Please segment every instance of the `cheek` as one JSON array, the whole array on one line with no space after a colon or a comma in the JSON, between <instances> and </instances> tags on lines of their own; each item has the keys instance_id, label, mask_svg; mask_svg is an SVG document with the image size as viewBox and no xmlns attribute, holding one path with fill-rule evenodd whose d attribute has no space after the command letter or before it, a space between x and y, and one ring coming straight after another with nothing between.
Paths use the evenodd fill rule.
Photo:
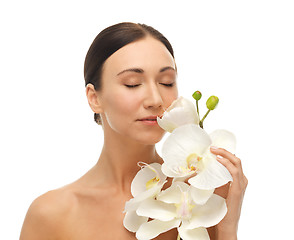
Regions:
<instances>
[{"instance_id":1,"label":"cheek","mask_svg":"<svg viewBox=\"0 0 294 240\"><path fill-rule=\"evenodd\" d=\"M137 96L137 94L133 94L126 91L115 92L115 97L112 95L113 96L109 97L106 99L107 105L105 111L106 109L106 114L108 113L109 115L118 117L118 115L120 119L124 117L131 117L135 115L140 106L140 96Z\"/></svg>"},{"instance_id":2,"label":"cheek","mask_svg":"<svg viewBox=\"0 0 294 240\"><path fill-rule=\"evenodd\" d=\"M174 100L176 100L178 97L178 91L176 87L175 90L171 92L171 91L164 95L164 100L165 106L166 108L170 106Z\"/></svg>"}]
</instances>

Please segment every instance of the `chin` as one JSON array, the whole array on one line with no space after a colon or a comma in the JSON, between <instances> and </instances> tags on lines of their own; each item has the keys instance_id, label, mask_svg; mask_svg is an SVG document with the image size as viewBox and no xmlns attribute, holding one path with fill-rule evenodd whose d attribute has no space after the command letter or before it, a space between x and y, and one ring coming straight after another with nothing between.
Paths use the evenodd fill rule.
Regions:
<instances>
[{"instance_id":1,"label":"chin","mask_svg":"<svg viewBox=\"0 0 294 240\"><path fill-rule=\"evenodd\" d=\"M165 135L166 131L163 130L163 131L159 133L159 132L156 134L151 132L150 134L147 134L143 136L141 135L139 140L138 138L135 140L143 144L148 145L154 145L159 142L160 142L164 135Z\"/></svg>"}]
</instances>

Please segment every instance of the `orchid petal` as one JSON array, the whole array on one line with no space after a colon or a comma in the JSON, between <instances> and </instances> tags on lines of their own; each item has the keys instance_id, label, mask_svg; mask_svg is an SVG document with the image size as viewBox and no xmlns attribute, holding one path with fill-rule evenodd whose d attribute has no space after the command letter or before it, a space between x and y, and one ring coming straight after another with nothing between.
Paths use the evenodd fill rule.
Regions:
<instances>
[{"instance_id":1,"label":"orchid petal","mask_svg":"<svg viewBox=\"0 0 294 240\"><path fill-rule=\"evenodd\" d=\"M147 190L146 187L146 183L150 180L158 176L161 183L162 182L166 179L166 176L162 173L161 169L161 165L158 163L150 163L152 164L148 165L147 164L139 171L138 172L134 178L131 184L131 192L134 197L135 197L143 192Z\"/></svg>"},{"instance_id":2,"label":"orchid petal","mask_svg":"<svg viewBox=\"0 0 294 240\"><path fill-rule=\"evenodd\" d=\"M219 129L214 131L210 134L209 134L212 141L212 145L217 147L219 148L223 148L230 152L234 153L236 149L236 138L234 134L226 130Z\"/></svg>"},{"instance_id":3,"label":"orchid petal","mask_svg":"<svg viewBox=\"0 0 294 240\"><path fill-rule=\"evenodd\" d=\"M175 128L188 124L198 124L199 120L196 116L196 111L193 112L186 108L182 107L178 107L178 108L173 109L169 112L166 112L162 118L158 118L157 120L160 127L167 131L171 133Z\"/></svg>"},{"instance_id":4,"label":"orchid petal","mask_svg":"<svg viewBox=\"0 0 294 240\"><path fill-rule=\"evenodd\" d=\"M151 198L157 195L160 191L165 182L168 182L166 181L159 185L155 186L145 191L133 198L126 202L125 207L125 211L131 211L136 210L141 203L143 201L149 198Z\"/></svg>"},{"instance_id":5,"label":"orchid petal","mask_svg":"<svg viewBox=\"0 0 294 240\"><path fill-rule=\"evenodd\" d=\"M211 159L203 171L202 171L194 177L190 178L188 181L191 185L197 188L206 190L210 190L224 185L230 181L233 181L231 174L229 172L226 167L225 167L215 159Z\"/></svg>"},{"instance_id":6,"label":"orchid petal","mask_svg":"<svg viewBox=\"0 0 294 240\"><path fill-rule=\"evenodd\" d=\"M175 99L169 107L168 107L166 111L168 112L172 110L173 109L174 109L178 107L183 107L188 100L182 96L179 96L176 100Z\"/></svg>"},{"instance_id":7,"label":"orchid petal","mask_svg":"<svg viewBox=\"0 0 294 240\"><path fill-rule=\"evenodd\" d=\"M166 131L171 133L176 127L177 129L177 124L170 119L171 118L172 118L171 114L167 114L166 112L166 115L161 118L161 120L158 116L157 118L157 122L160 127Z\"/></svg>"},{"instance_id":8,"label":"orchid petal","mask_svg":"<svg viewBox=\"0 0 294 240\"><path fill-rule=\"evenodd\" d=\"M188 177L186 176L191 174L183 172L182 173L178 171L175 170L176 168L177 170L180 164L176 162L172 163L174 164L168 163L170 164L166 163L163 163L161 168L163 173L167 176L169 177L176 178L181 178ZM186 163L182 163L183 166Z\"/></svg>"},{"instance_id":9,"label":"orchid petal","mask_svg":"<svg viewBox=\"0 0 294 240\"><path fill-rule=\"evenodd\" d=\"M123 224L126 229L132 232L136 232L142 224L148 221L148 217L146 217L138 216L135 211L131 211L126 213L123 222Z\"/></svg>"},{"instance_id":10,"label":"orchid petal","mask_svg":"<svg viewBox=\"0 0 294 240\"><path fill-rule=\"evenodd\" d=\"M180 203L182 199L180 198L182 197L181 193L183 192L187 192L189 189L189 185L183 182L174 182L170 187L163 191L158 194L157 199L166 203L172 203L176 204Z\"/></svg>"},{"instance_id":11,"label":"orchid petal","mask_svg":"<svg viewBox=\"0 0 294 240\"><path fill-rule=\"evenodd\" d=\"M152 239L156 237L160 234L170 230L179 226L181 221L179 220L174 219L174 220L164 222L159 220L153 220L146 223L143 223L136 233L136 238L140 240L147 240Z\"/></svg>"},{"instance_id":12,"label":"orchid petal","mask_svg":"<svg viewBox=\"0 0 294 240\"><path fill-rule=\"evenodd\" d=\"M214 193L206 203L205 205L198 205L193 208L192 212L192 216L190 220L190 224L189 225L185 227L188 229L192 229L200 227L205 227L205 228L213 226L219 223L225 216L227 212L226 202L225 199L215 194Z\"/></svg>"},{"instance_id":13,"label":"orchid petal","mask_svg":"<svg viewBox=\"0 0 294 240\"><path fill-rule=\"evenodd\" d=\"M190 188L190 192L192 200L196 203L196 204L201 205L205 204L212 195L214 191L214 189L208 190L199 189L192 186Z\"/></svg>"},{"instance_id":14,"label":"orchid petal","mask_svg":"<svg viewBox=\"0 0 294 240\"><path fill-rule=\"evenodd\" d=\"M193 171L189 172L190 171L182 171L179 169L184 168L185 170L187 163L185 162L179 165L179 162L174 162L173 164L169 163L163 163L161 169L162 171L166 176L174 178L173 179L173 181L183 181L195 173Z\"/></svg>"},{"instance_id":15,"label":"orchid petal","mask_svg":"<svg viewBox=\"0 0 294 240\"><path fill-rule=\"evenodd\" d=\"M174 205L173 204L169 204L156 200L152 199L148 199L146 200L140 204L136 212L139 216L143 216L148 217L155 219L157 219L163 221L169 221L175 218L176 216L176 209Z\"/></svg>"},{"instance_id":16,"label":"orchid petal","mask_svg":"<svg viewBox=\"0 0 294 240\"><path fill-rule=\"evenodd\" d=\"M197 113L195 104L189 100L181 96L174 102L173 103L167 110L168 111L172 111L172 110L177 108L181 108L181 107L185 109L181 116L182 120L181 121L186 118L185 123L188 123L199 124L200 119L199 118L198 113Z\"/></svg>"},{"instance_id":17,"label":"orchid petal","mask_svg":"<svg viewBox=\"0 0 294 240\"><path fill-rule=\"evenodd\" d=\"M172 183L177 182L186 182L187 179L191 177L190 176L194 174L193 172L190 174L182 177L180 176L181 177L178 176L173 178Z\"/></svg>"},{"instance_id":18,"label":"orchid petal","mask_svg":"<svg viewBox=\"0 0 294 240\"><path fill-rule=\"evenodd\" d=\"M176 166L183 166L183 167L187 166L187 158L190 154L195 153L199 155L204 154L212 143L208 134L202 129L198 126L194 124L186 124L188 125L181 126L177 128L171 133L163 144L162 149L162 156L165 164L167 164L170 168L172 170L176 168ZM165 167L161 170L168 176L169 172L165 172ZM182 175L179 174L179 176L184 176Z\"/></svg>"},{"instance_id":19,"label":"orchid petal","mask_svg":"<svg viewBox=\"0 0 294 240\"><path fill-rule=\"evenodd\" d=\"M207 231L205 228L186 229L183 227L179 227L178 230L179 233L181 238L184 240L196 240L194 239L201 240L208 240L210 239Z\"/></svg>"},{"instance_id":20,"label":"orchid petal","mask_svg":"<svg viewBox=\"0 0 294 240\"><path fill-rule=\"evenodd\" d=\"M125 212L135 211L139 206L141 202L142 201L138 201L134 198L131 199L125 203L124 213Z\"/></svg>"},{"instance_id":21,"label":"orchid petal","mask_svg":"<svg viewBox=\"0 0 294 240\"><path fill-rule=\"evenodd\" d=\"M195 105L190 101L180 96L179 98L174 101L173 102L167 109L164 113L163 117L160 119L158 116L157 121L160 127L169 132L171 132L176 128L183 125L190 124L194 124L198 125L200 120L198 115L196 111Z\"/></svg>"}]
</instances>

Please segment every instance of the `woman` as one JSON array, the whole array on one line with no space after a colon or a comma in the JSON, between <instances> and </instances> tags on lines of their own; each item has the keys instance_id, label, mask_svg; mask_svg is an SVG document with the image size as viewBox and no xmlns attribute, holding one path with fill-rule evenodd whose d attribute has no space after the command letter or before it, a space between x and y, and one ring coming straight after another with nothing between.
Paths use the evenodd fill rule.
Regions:
<instances>
[{"instance_id":1,"label":"woman","mask_svg":"<svg viewBox=\"0 0 294 240\"><path fill-rule=\"evenodd\" d=\"M156 117L161 115L164 111L178 96L177 84L176 80L177 74L172 46L164 36L156 30L146 25L130 23L120 23L103 30L94 40L86 56L85 67L86 94L96 122L101 125L104 131L104 145L97 164L78 180L59 189L50 191L36 199L32 204L29 209L24 222L20 238L21 240L48 239L92 239L136 239L134 234L126 230L123 226L123 211L125 202L131 198L130 188L132 180L139 169L137 162L141 161L147 163L157 162L162 163L162 159L156 151L155 144L161 140L165 133L157 124ZM234 180L232 184L216 190L216 193L227 198L228 212L225 218L216 226L208 230L212 239L236 239L238 222L244 193L247 184L247 180L243 173L240 160L232 154L223 149L211 149L212 153L224 157L219 160L230 172ZM160 235L155 239L177 239L176 229ZM152 119L148 121L143 119Z\"/></svg>"}]
</instances>

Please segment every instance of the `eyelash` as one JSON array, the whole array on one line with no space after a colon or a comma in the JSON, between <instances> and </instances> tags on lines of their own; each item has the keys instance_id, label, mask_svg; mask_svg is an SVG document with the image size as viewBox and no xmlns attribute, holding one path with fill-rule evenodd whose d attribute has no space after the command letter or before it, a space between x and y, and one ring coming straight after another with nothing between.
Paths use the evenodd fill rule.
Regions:
<instances>
[{"instance_id":1,"label":"eyelash","mask_svg":"<svg viewBox=\"0 0 294 240\"><path fill-rule=\"evenodd\" d=\"M138 85L124 85L129 88L134 88L140 85L141 84L136 84ZM173 87L174 83L168 84L163 84L163 83L161 84L167 87Z\"/></svg>"}]
</instances>

